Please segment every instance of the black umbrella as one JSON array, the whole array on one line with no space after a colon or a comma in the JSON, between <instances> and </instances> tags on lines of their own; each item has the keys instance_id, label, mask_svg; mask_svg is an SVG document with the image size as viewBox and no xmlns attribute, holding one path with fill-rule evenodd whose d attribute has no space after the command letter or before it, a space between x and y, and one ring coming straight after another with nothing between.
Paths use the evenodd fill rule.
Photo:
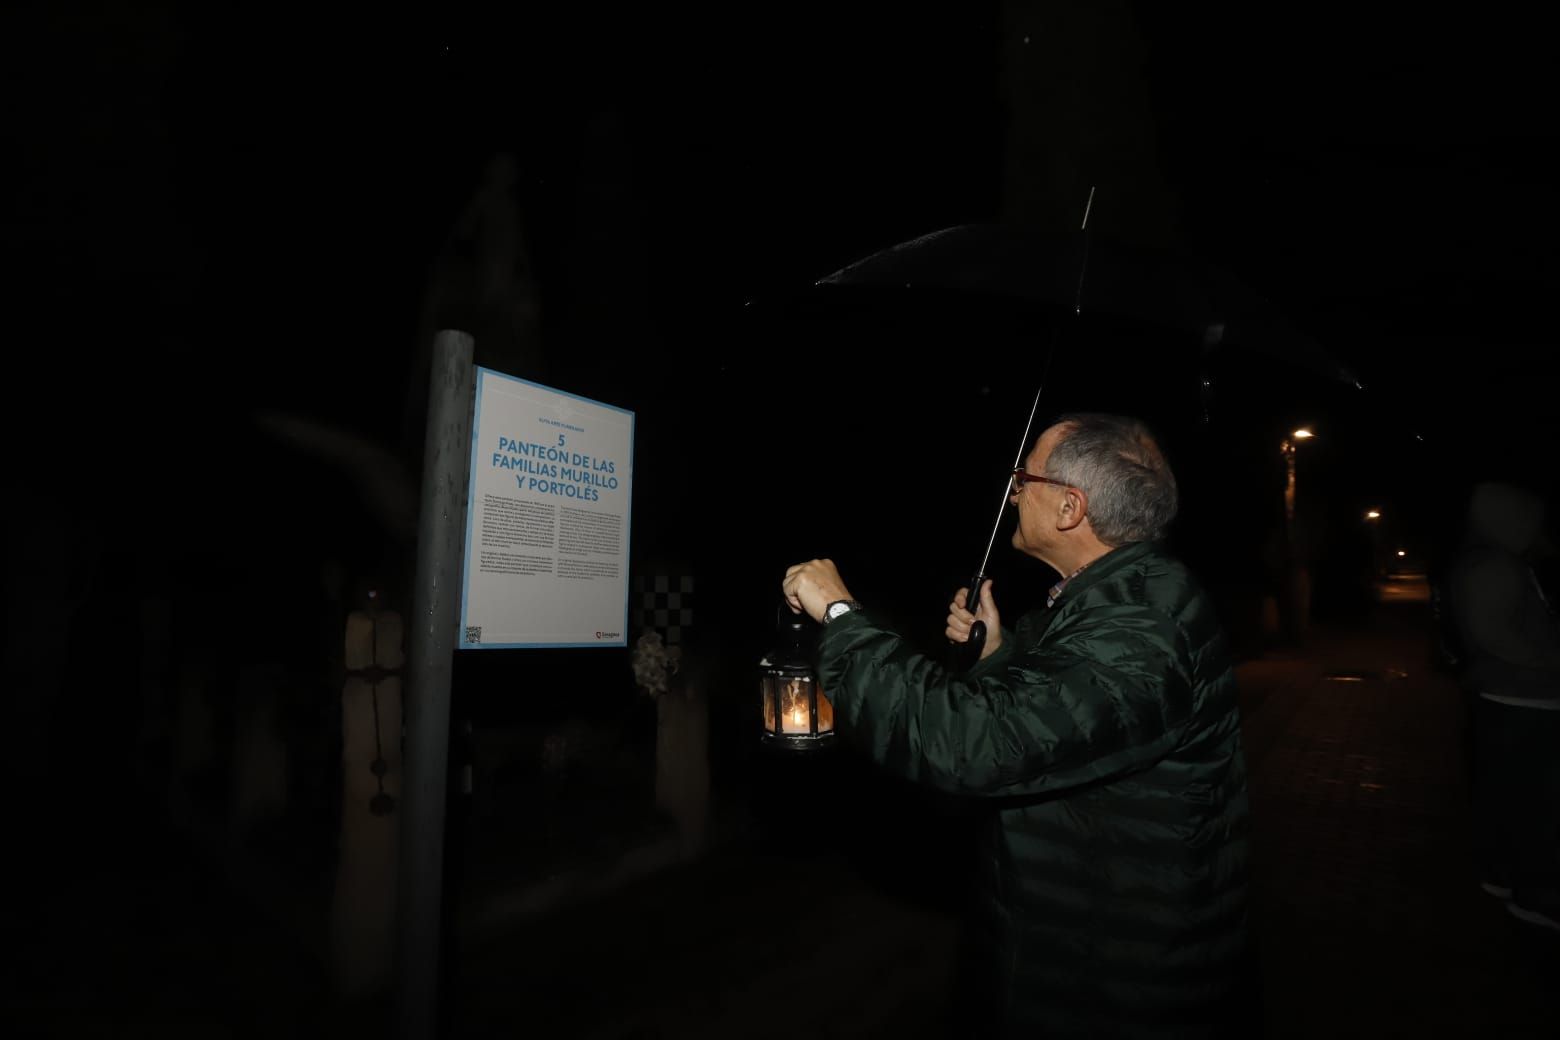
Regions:
<instances>
[{"instance_id":1,"label":"black umbrella","mask_svg":"<svg viewBox=\"0 0 1560 1040\"><path fill-rule=\"evenodd\" d=\"M1018 453L1022 458L1059 339L1077 338L1079 319L1112 321L1155 331L1148 339L1160 365L1174 370L1189 360L1200 369L1221 350L1256 351L1332 383L1361 388L1355 375L1314 340L1292 326L1265 300L1224 269L1172 253L1143 249L1093 235L1085 229L1062 235L1003 225L963 225L936 231L879 251L819 280L807 306L894 309L924 305L930 297L956 309L996 307L1017 312L1017 322L1049 324L1051 333L1031 382L1036 388ZM969 584L969 609L973 611L1007 498L1003 494L985 557ZM970 661L977 657L984 632L976 631L967 650ZM1205 373L1199 380L1205 419L1210 382Z\"/></svg>"},{"instance_id":2,"label":"black umbrella","mask_svg":"<svg viewBox=\"0 0 1560 1040\"><path fill-rule=\"evenodd\" d=\"M1286 322L1273 306L1223 268L1169 252L1144 249L1088 233L1051 234L1005 225L972 224L936 231L879 251L819 280L815 286L827 293L842 288L878 290L880 294L965 294L1039 312L1072 311L1121 319L1156 328L1207 354L1225 348L1254 349L1332 381L1359 386L1353 373L1315 341Z\"/></svg>"}]
</instances>

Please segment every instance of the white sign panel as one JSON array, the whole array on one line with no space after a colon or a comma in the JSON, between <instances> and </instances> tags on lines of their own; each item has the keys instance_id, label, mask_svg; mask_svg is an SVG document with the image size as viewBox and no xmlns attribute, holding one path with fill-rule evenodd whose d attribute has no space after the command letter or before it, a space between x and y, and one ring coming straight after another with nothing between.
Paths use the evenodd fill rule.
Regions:
<instances>
[{"instance_id":1,"label":"white sign panel","mask_svg":"<svg viewBox=\"0 0 1560 1040\"><path fill-rule=\"evenodd\" d=\"M536 647L627 646L628 565L634 413L478 367L463 575L460 649Z\"/></svg>"}]
</instances>

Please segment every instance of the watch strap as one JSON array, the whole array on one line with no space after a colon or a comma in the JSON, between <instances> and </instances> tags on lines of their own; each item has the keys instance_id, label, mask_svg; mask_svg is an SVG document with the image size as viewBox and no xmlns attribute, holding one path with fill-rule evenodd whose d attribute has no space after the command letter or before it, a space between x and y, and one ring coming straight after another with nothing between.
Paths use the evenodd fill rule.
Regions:
<instances>
[{"instance_id":1,"label":"watch strap","mask_svg":"<svg viewBox=\"0 0 1560 1040\"><path fill-rule=\"evenodd\" d=\"M844 599L831 602L825 609L822 622L826 625L847 613L862 609L862 604L857 601Z\"/></svg>"}]
</instances>

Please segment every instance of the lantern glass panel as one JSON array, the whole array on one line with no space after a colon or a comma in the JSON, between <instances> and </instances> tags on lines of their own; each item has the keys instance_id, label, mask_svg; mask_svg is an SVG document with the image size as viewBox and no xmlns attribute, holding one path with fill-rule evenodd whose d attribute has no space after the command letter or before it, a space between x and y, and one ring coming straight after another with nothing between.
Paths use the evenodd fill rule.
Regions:
<instances>
[{"instance_id":1,"label":"lantern glass panel","mask_svg":"<svg viewBox=\"0 0 1560 1040\"><path fill-rule=\"evenodd\" d=\"M808 734L812 733L811 718L812 713L811 698L814 683L807 677L789 677L781 680L780 695L780 707L782 732L788 734Z\"/></svg>"},{"instance_id":2,"label":"lantern glass panel","mask_svg":"<svg viewBox=\"0 0 1560 1040\"><path fill-rule=\"evenodd\" d=\"M766 733L777 733L776 716L776 694L777 678L771 675L767 675L762 678L761 682L763 705L763 725Z\"/></svg>"}]
</instances>

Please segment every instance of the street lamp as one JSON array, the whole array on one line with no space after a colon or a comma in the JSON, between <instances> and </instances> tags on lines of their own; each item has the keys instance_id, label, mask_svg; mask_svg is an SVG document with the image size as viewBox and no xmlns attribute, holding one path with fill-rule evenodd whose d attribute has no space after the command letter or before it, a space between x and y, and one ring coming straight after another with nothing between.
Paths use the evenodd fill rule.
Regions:
<instances>
[{"instance_id":1,"label":"street lamp","mask_svg":"<svg viewBox=\"0 0 1560 1040\"><path fill-rule=\"evenodd\" d=\"M1301 427L1294 430L1280 445L1285 460L1287 476L1284 494L1286 547L1289 578L1290 623L1292 632L1297 639L1303 640L1308 626L1310 603L1310 575L1297 543L1295 524L1296 484L1296 460L1298 444L1313 438L1315 433L1307 427Z\"/></svg>"},{"instance_id":2,"label":"street lamp","mask_svg":"<svg viewBox=\"0 0 1560 1040\"><path fill-rule=\"evenodd\" d=\"M1377 509L1371 508L1366 511L1364 518L1369 526L1370 534L1373 576L1379 579L1383 574L1385 567L1382 557L1380 530L1381 512Z\"/></svg>"},{"instance_id":3,"label":"street lamp","mask_svg":"<svg viewBox=\"0 0 1560 1040\"><path fill-rule=\"evenodd\" d=\"M1285 502L1286 519L1291 525L1294 518L1295 504L1296 469L1296 455L1298 443L1313 438L1315 434L1307 427L1302 427L1293 431L1290 437L1282 442L1281 450L1286 460L1287 478L1284 496Z\"/></svg>"}]
</instances>

